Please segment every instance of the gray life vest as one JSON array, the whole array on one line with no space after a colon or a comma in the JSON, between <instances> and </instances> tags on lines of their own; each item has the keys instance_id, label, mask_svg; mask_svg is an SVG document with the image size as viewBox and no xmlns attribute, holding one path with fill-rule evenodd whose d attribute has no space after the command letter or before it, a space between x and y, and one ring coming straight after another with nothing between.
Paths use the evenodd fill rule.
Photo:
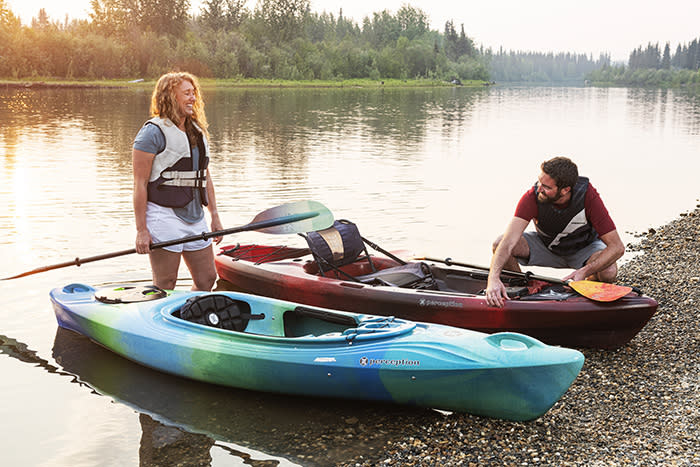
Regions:
<instances>
[{"instance_id":1,"label":"gray life vest","mask_svg":"<svg viewBox=\"0 0 700 467\"><path fill-rule=\"evenodd\" d=\"M186 133L179 129L173 122L166 118L155 117L146 122L146 124L153 124L159 127L165 138L166 146L163 151L155 155L152 166L148 184L148 200L165 207L184 207L194 199L194 191L199 190L203 206L208 206L208 199L206 189L206 176L209 159L207 142L199 127L195 126L201 132L197 137L197 146L199 151L198 170L194 170L192 155L192 149Z\"/></svg>"},{"instance_id":2,"label":"gray life vest","mask_svg":"<svg viewBox=\"0 0 700 467\"><path fill-rule=\"evenodd\" d=\"M585 206L585 199L590 180L585 177L579 177L571 192L571 199L568 206L562 209L558 208L551 203L543 203L537 202L538 212L535 224L538 234L548 249L561 256L572 254L595 241L598 237L597 233L586 217ZM536 190L534 195L538 196Z\"/></svg>"}]
</instances>

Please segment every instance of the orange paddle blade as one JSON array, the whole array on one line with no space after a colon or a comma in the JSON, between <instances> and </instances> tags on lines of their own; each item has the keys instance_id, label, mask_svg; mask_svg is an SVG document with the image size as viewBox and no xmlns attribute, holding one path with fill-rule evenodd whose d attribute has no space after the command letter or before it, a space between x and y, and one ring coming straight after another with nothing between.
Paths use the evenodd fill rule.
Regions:
<instances>
[{"instance_id":1,"label":"orange paddle blade","mask_svg":"<svg viewBox=\"0 0 700 467\"><path fill-rule=\"evenodd\" d=\"M627 286L623 286L600 282L584 280L572 281L567 284L580 294L595 301L610 302L618 299L626 295L632 291L632 287Z\"/></svg>"}]
</instances>

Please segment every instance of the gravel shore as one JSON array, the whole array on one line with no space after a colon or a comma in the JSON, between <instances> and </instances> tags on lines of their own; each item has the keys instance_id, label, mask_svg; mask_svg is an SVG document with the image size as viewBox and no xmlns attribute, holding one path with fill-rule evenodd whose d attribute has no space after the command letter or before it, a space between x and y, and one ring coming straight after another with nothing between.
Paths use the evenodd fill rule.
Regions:
<instances>
[{"instance_id":1,"label":"gravel shore","mask_svg":"<svg viewBox=\"0 0 700 467\"><path fill-rule=\"evenodd\" d=\"M520 465L615 466L632 465L699 466L700 460L700 312L700 208L663 227L645 232L628 250L642 253L621 267L618 283L636 286L659 302L658 311L642 331L626 346L615 351L582 350L586 358L582 371L570 389L548 413L534 421L523 423L494 420L463 414L451 414L420 426L405 426L405 438L391 441L368 456L349 459L345 466L408 465Z\"/></svg>"}]
</instances>

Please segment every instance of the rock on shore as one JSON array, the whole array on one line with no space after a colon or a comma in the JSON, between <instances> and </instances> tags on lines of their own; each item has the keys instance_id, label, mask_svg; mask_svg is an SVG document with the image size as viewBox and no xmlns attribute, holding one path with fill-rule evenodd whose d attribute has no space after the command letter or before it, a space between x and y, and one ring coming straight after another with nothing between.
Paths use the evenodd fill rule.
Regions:
<instances>
[{"instance_id":1,"label":"rock on shore","mask_svg":"<svg viewBox=\"0 0 700 467\"><path fill-rule=\"evenodd\" d=\"M487 419L465 414L450 414L419 426L405 426L405 438L391 441L368 456L348 459L347 466L408 465L519 465L622 466L632 465L699 466L700 460L700 312L700 208L659 229L650 229L635 245L628 245L628 251L643 252L620 268L619 283L634 285L659 302L658 311L642 331L626 346L616 351L582 350L587 360L580 374L570 389L548 413L534 421L523 423Z\"/></svg>"}]
</instances>

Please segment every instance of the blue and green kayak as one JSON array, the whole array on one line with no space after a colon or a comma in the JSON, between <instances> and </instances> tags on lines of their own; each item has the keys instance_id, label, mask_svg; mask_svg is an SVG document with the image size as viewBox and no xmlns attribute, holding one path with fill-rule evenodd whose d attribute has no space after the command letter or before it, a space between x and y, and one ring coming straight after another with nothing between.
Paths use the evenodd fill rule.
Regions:
<instances>
[{"instance_id":1,"label":"blue and green kayak","mask_svg":"<svg viewBox=\"0 0 700 467\"><path fill-rule=\"evenodd\" d=\"M210 292L163 291L154 287L121 286L97 289L82 283L53 289L50 294L59 325L83 335L121 356L157 370L210 383L266 392L382 401L420 406L511 420L532 420L546 413L570 387L583 365L584 356L576 350L550 346L522 334L506 332L491 335L443 325L414 322L390 317L358 314L301 305L291 302L234 292Z\"/></svg>"}]
</instances>

